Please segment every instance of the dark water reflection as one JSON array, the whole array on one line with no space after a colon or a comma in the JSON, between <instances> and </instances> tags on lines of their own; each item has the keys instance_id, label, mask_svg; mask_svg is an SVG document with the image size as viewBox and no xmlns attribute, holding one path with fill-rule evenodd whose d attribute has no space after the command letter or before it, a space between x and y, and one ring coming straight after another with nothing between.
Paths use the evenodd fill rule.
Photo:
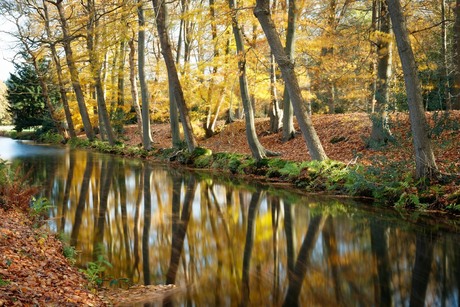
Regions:
<instances>
[{"instance_id":1,"label":"dark water reflection","mask_svg":"<svg viewBox=\"0 0 460 307\"><path fill-rule=\"evenodd\" d=\"M362 210L363 204L329 198L299 196L291 192L232 182L208 176L183 172L134 160L60 148L27 145L0 138L0 158L9 160L32 172L34 180L43 187L42 193L56 206L49 212L51 229L66 235L79 252L78 266L95 260L101 251L113 266L107 270L105 277L112 282L126 278L133 282L146 284L175 283L182 291L158 305L223 306L392 306L459 306L460 253L458 233L413 226L387 214Z\"/></svg>"}]
</instances>

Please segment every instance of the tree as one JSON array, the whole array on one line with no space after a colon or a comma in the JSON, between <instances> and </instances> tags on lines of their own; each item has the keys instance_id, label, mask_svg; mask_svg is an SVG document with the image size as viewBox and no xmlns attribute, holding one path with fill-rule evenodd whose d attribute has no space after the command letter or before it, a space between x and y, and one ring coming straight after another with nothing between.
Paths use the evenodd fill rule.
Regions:
<instances>
[{"instance_id":1,"label":"tree","mask_svg":"<svg viewBox=\"0 0 460 307\"><path fill-rule=\"evenodd\" d=\"M453 83L454 91L454 98L452 104L452 109L460 109L460 0L456 0L454 9L455 15L455 20L453 32L454 32L453 58L454 66L454 85Z\"/></svg>"},{"instance_id":2,"label":"tree","mask_svg":"<svg viewBox=\"0 0 460 307\"><path fill-rule=\"evenodd\" d=\"M254 10L255 15L259 21L264 31L272 52L282 72L282 75L289 93L290 98L292 102L294 113L296 117L309 151L310 155L313 160L324 160L328 158L318 137L311 121L310 115L302 110L302 105L304 101L302 96L292 60L288 57L282 45L271 16L269 5L269 1L265 0L257 0Z\"/></svg>"},{"instance_id":3,"label":"tree","mask_svg":"<svg viewBox=\"0 0 460 307\"><path fill-rule=\"evenodd\" d=\"M100 118L100 128L103 129L108 141L111 146L115 145L115 138L106 105L104 89L103 88L103 83L101 74L102 66L101 58L104 54L100 51L103 44L100 38L101 38L98 27L100 18L102 14L98 12L94 0L87 0L86 5L84 5L85 11L88 17L86 27L87 31L86 36L87 46L91 71L94 82L94 86L96 90L96 97L98 108L98 114Z\"/></svg>"},{"instance_id":4,"label":"tree","mask_svg":"<svg viewBox=\"0 0 460 307\"><path fill-rule=\"evenodd\" d=\"M46 0L42 0L43 6L43 13L40 13L40 9L38 12L42 18L44 23L45 29L49 42L49 47L51 52L51 56L53 60L56 70L57 77L58 81L61 100L63 106L69 134L71 138L75 138L76 134L67 96L66 88L65 86L62 67L58 54L56 47L56 42L53 41L54 38L51 31L49 14L47 5Z\"/></svg>"},{"instance_id":5,"label":"tree","mask_svg":"<svg viewBox=\"0 0 460 307\"><path fill-rule=\"evenodd\" d=\"M138 22L139 26L138 33L138 70L141 93L142 106L141 110L142 116L142 124L143 128L142 141L144 149L150 150L152 141L150 121L149 98L148 90L147 85L145 73L145 25L144 10L142 0L138 0L138 7L137 11L138 15Z\"/></svg>"},{"instance_id":6,"label":"tree","mask_svg":"<svg viewBox=\"0 0 460 307\"><path fill-rule=\"evenodd\" d=\"M69 71L72 84L76 97L85 132L86 135L89 140L95 140L95 135L90 119L86 104L85 99L80 80L79 73L74 57L72 48L71 43L74 38L69 32L69 28L63 4L63 0L55 0L57 1L46 0L48 3L53 4L57 8L59 15L59 19L61 26L62 37L62 41L66 57L67 64Z\"/></svg>"},{"instance_id":7,"label":"tree","mask_svg":"<svg viewBox=\"0 0 460 307\"><path fill-rule=\"evenodd\" d=\"M295 0L289 0L288 17L288 22L286 40L285 51L288 56L290 60L294 60L294 55L296 36L296 30L298 15L298 9ZM283 97L283 140L287 141L295 137L295 131L293 123L293 110L292 105L286 85L285 85Z\"/></svg>"},{"instance_id":8,"label":"tree","mask_svg":"<svg viewBox=\"0 0 460 307\"><path fill-rule=\"evenodd\" d=\"M386 2L378 0L380 1L376 1L376 10L378 15L376 23L377 23L375 34L376 42L375 52L377 57L377 69L375 83L375 96L371 115L372 127L370 138L369 146L384 145L391 137L391 132L389 128L388 120L389 88L389 83L391 75L392 46L390 37L391 27L390 19L388 13L388 8Z\"/></svg>"},{"instance_id":9,"label":"tree","mask_svg":"<svg viewBox=\"0 0 460 307\"><path fill-rule=\"evenodd\" d=\"M10 76L6 83L8 90L8 101L10 105L9 110L12 116L15 129L20 132L24 129L40 126L51 120L50 115L43 97L38 75L33 66L27 63L16 64L16 72Z\"/></svg>"},{"instance_id":10,"label":"tree","mask_svg":"<svg viewBox=\"0 0 460 307\"><path fill-rule=\"evenodd\" d=\"M401 62L403 71L407 97L413 142L415 152L416 174L416 178L431 178L438 173L438 169L435 160L434 154L429 136L429 127L425 115L423 105L423 101L417 67L414 54L409 39L409 35L400 2L399 0L387 0L390 15L399 55Z\"/></svg>"},{"instance_id":11,"label":"tree","mask_svg":"<svg viewBox=\"0 0 460 307\"><path fill-rule=\"evenodd\" d=\"M243 40L243 35L237 17L237 5L236 0L229 0L229 6L231 10L232 22L232 27L237 49L238 67L239 77L240 93L245 115L245 122L247 141L253 157L258 160L265 158L267 155L271 155L275 154L266 150L260 143L257 136L255 127L253 103L250 98L248 82L247 83L246 60L246 53Z\"/></svg>"},{"instance_id":12,"label":"tree","mask_svg":"<svg viewBox=\"0 0 460 307\"><path fill-rule=\"evenodd\" d=\"M174 95L174 99L179 110L180 117L182 124L186 143L189 151L192 152L197 146L197 144L193 134L193 131L188 113L188 111L183 92L172 53L169 35L166 28L166 16L167 12L165 2L157 0L152 0L152 1L156 16L157 29L161 45L161 51L166 65L168 76L169 88L173 90Z\"/></svg>"}]
</instances>

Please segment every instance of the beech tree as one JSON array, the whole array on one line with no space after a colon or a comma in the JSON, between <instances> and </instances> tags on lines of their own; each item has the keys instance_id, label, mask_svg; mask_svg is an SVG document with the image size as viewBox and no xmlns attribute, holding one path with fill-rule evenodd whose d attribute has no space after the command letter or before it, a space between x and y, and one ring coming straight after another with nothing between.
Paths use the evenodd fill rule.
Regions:
<instances>
[{"instance_id":1,"label":"beech tree","mask_svg":"<svg viewBox=\"0 0 460 307\"><path fill-rule=\"evenodd\" d=\"M138 16L138 27L139 25L138 34L138 70L141 93L142 106L141 110L142 116L142 133L142 141L144 149L149 150L152 148L152 139L150 121L150 115L149 96L145 73L145 21L143 4L143 0L138 0L138 6L137 10Z\"/></svg>"},{"instance_id":2,"label":"beech tree","mask_svg":"<svg viewBox=\"0 0 460 307\"><path fill-rule=\"evenodd\" d=\"M69 31L67 19L63 3L63 0L58 0L54 1L50 0L45 0L49 3L53 5L57 8L59 16L59 20L61 25L62 41L66 57L67 64L69 71L72 84L76 97L85 132L87 138L91 141L95 139L95 135L90 119L86 104L85 99L80 80L79 72L77 67L72 48L71 43L74 38Z\"/></svg>"},{"instance_id":3,"label":"beech tree","mask_svg":"<svg viewBox=\"0 0 460 307\"><path fill-rule=\"evenodd\" d=\"M407 97L413 142L415 152L416 174L416 178L431 178L437 175L438 171L429 135L429 127L424 113L422 93L415 58L409 38L409 34L401 5L399 0L387 0L388 7L394 32L403 71Z\"/></svg>"},{"instance_id":4,"label":"beech tree","mask_svg":"<svg viewBox=\"0 0 460 307\"><path fill-rule=\"evenodd\" d=\"M184 134L188 149L191 153L197 146L197 144L193 132L182 88L173 56L168 32L166 26L166 15L167 13L164 1L152 0L153 5L156 17L156 21L157 29L161 46L161 51L167 68L168 78L170 84L169 88L173 90L174 95L174 99L179 110L180 118L182 123Z\"/></svg>"},{"instance_id":5,"label":"beech tree","mask_svg":"<svg viewBox=\"0 0 460 307\"><path fill-rule=\"evenodd\" d=\"M282 72L282 75L289 93L290 98L293 106L294 113L296 117L309 151L310 155L313 160L326 160L327 156L313 126L310 115L303 110L302 106L305 102L302 96L298 81L294 69L294 64L285 51L282 45L274 23L271 17L270 9L268 0L257 0L254 10L255 15L259 21L264 31L272 52Z\"/></svg>"},{"instance_id":6,"label":"beech tree","mask_svg":"<svg viewBox=\"0 0 460 307\"><path fill-rule=\"evenodd\" d=\"M246 72L246 52L244 46L243 35L237 17L237 9L238 11L236 0L229 0L229 5L232 15L232 27L237 49L239 79L240 93L245 116L246 135L249 147L254 158L258 160L265 158L269 155L274 155L274 153L266 150L260 143L257 136L255 127L253 103L250 96Z\"/></svg>"},{"instance_id":7,"label":"beech tree","mask_svg":"<svg viewBox=\"0 0 460 307\"><path fill-rule=\"evenodd\" d=\"M375 90L371 116L372 128L370 138L370 146L383 145L391 138L391 132L389 128L388 117L389 97L389 83L392 71L391 69L392 63L392 47L390 35L391 25L386 2L382 0L378 0L375 5L376 15L375 40L376 67Z\"/></svg>"}]
</instances>

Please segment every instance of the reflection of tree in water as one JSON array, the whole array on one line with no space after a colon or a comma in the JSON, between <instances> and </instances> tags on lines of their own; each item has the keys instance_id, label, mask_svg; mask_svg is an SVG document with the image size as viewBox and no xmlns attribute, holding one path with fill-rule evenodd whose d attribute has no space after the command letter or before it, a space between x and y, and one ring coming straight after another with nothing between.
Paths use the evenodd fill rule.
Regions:
<instances>
[{"instance_id":1,"label":"reflection of tree in water","mask_svg":"<svg viewBox=\"0 0 460 307\"><path fill-rule=\"evenodd\" d=\"M142 251L143 267L144 285L151 285L150 271L149 258L149 241L150 235L149 235L151 223L151 205L152 207L151 198L151 190L150 192L151 184L151 179L150 181L151 171L150 166L146 163L144 165L143 180L144 210L144 219L142 239Z\"/></svg>"},{"instance_id":2,"label":"reflection of tree in water","mask_svg":"<svg viewBox=\"0 0 460 307\"><path fill-rule=\"evenodd\" d=\"M325 219L321 214L311 217L308 229L301 247L300 248L294 268L294 269L289 280L289 285L283 306L299 306L299 297L301 290L302 284L305 277L310 260L311 254L313 250L320 232L323 227Z\"/></svg>"},{"instance_id":3,"label":"reflection of tree in water","mask_svg":"<svg viewBox=\"0 0 460 307\"><path fill-rule=\"evenodd\" d=\"M391 306L391 296L392 292L391 287L391 272L390 261L388 253L387 237L385 233L387 229L382 223L374 219L371 219L370 224L371 243L372 253L376 267L377 267L376 274L374 278L374 288L375 306Z\"/></svg>"},{"instance_id":4,"label":"reflection of tree in water","mask_svg":"<svg viewBox=\"0 0 460 307\"><path fill-rule=\"evenodd\" d=\"M180 214L180 209L173 205L172 208L173 211L172 220L174 232L172 233L171 252L168 270L166 276L166 284L175 284L182 252L184 248L184 242L187 231L188 224L190 219L195 192L197 183L195 178L192 176L189 177L185 194L183 201L182 211ZM180 184L174 184L172 188L176 190L172 194L177 196L173 200L178 201L180 207ZM168 307L171 303L171 297L166 297L163 303Z\"/></svg>"},{"instance_id":5,"label":"reflection of tree in water","mask_svg":"<svg viewBox=\"0 0 460 307\"><path fill-rule=\"evenodd\" d=\"M93 260L97 260L100 255L99 252L101 252L100 247L104 245L104 233L105 227L109 193L112 181L113 173L113 168L111 164L112 159L107 159L102 162L101 173L101 186L99 192L99 206L96 214L97 218L95 224L95 232L93 240Z\"/></svg>"},{"instance_id":6,"label":"reflection of tree in water","mask_svg":"<svg viewBox=\"0 0 460 307\"><path fill-rule=\"evenodd\" d=\"M69 205L70 193L72 185L73 178L75 165L75 156L72 151L69 154L69 167L67 171L67 175L65 183L64 193L63 197L61 214L60 224L58 229L60 233L64 233L65 227L65 219L68 206Z\"/></svg>"},{"instance_id":7,"label":"reflection of tree in water","mask_svg":"<svg viewBox=\"0 0 460 307\"><path fill-rule=\"evenodd\" d=\"M70 245L77 247L77 241L80 229L82 223L83 213L85 206L86 200L88 196L90 182L91 180L91 175L93 168L93 154L86 154L86 164L82 182L81 185L80 192L79 192L77 205L75 213L74 221L71 234Z\"/></svg>"},{"instance_id":8,"label":"reflection of tree in water","mask_svg":"<svg viewBox=\"0 0 460 307\"><path fill-rule=\"evenodd\" d=\"M415 262L413 267L412 276L412 286L410 298L410 307L422 306L426 305L425 304L426 292L428 284L431 271L431 266L433 257L434 239L430 237L423 233L417 233L416 240L416 249Z\"/></svg>"},{"instance_id":9,"label":"reflection of tree in water","mask_svg":"<svg viewBox=\"0 0 460 307\"><path fill-rule=\"evenodd\" d=\"M240 306L248 306L250 299L249 274L251 257L254 244L255 224L257 211L260 204L260 198L261 194L260 190L258 190L252 194L252 195L248 210L246 237L244 249L243 259L242 276L241 295L241 299Z\"/></svg>"}]
</instances>

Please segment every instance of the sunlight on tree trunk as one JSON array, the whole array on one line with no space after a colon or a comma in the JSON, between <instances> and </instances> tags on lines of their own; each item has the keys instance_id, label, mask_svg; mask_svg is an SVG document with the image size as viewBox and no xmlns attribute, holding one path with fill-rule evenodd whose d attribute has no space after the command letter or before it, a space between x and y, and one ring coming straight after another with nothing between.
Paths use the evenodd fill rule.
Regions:
<instances>
[{"instance_id":1,"label":"sunlight on tree trunk","mask_svg":"<svg viewBox=\"0 0 460 307\"><path fill-rule=\"evenodd\" d=\"M183 91L181 86L171 48L169 36L166 27L166 4L162 1L156 0L152 0L153 5L156 16L157 29L161 45L161 50L166 66L168 74L168 82L169 82L174 94L174 99L179 110L180 117L182 124L185 138L189 152L192 152L197 146L189 116L188 111L184 97Z\"/></svg>"},{"instance_id":2,"label":"sunlight on tree trunk","mask_svg":"<svg viewBox=\"0 0 460 307\"><path fill-rule=\"evenodd\" d=\"M151 146L152 140L150 118L150 113L149 96L145 73L145 28L144 11L143 7L142 0L138 0L138 21L139 25L138 36L138 70L141 93L142 106L141 110L142 116L142 123L143 127L142 132L143 132L142 139L143 146L145 150L149 150L153 147Z\"/></svg>"},{"instance_id":3,"label":"sunlight on tree trunk","mask_svg":"<svg viewBox=\"0 0 460 307\"><path fill-rule=\"evenodd\" d=\"M270 15L269 6L269 1L265 0L258 0L254 12L264 31L271 49L280 68L292 102L294 110L299 126L306 141L310 155L313 160L324 160L328 158L317 135L310 118L309 114L306 114L302 108L304 101L302 97L299 85L294 69L294 65L285 52L282 46L280 39Z\"/></svg>"},{"instance_id":4,"label":"sunlight on tree trunk","mask_svg":"<svg viewBox=\"0 0 460 307\"><path fill-rule=\"evenodd\" d=\"M417 72L417 68L415 58L413 53L405 20L399 0L387 0L389 11L403 70L411 125L411 129L413 137L413 143L415 151L416 173L416 178L431 178L437 175L438 171L429 135L429 127L425 115L423 105L423 101L420 83Z\"/></svg>"}]
</instances>

